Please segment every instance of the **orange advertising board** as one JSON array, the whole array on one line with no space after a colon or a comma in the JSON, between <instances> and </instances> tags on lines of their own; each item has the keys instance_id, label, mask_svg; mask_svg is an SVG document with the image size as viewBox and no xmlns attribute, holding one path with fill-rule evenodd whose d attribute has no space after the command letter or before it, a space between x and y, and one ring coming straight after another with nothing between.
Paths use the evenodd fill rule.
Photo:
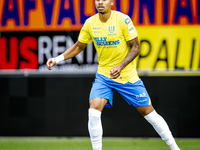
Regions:
<instances>
[{"instance_id":1,"label":"orange advertising board","mask_svg":"<svg viewBox=\"0 0 200 150\"><path fill-rule=\"evenodd\" d=\"M94 0L0 0L0 31L33 31L37 30L48 31L55 30L53 31L68 30L75 31L80 30L86 19L96 13L95 5L94 4ZM199 0L115 0L115 3L112 9L120 11L129 15L132 19L136 27L137 26L160 25L200 25L200 4Z\"/></svg>"}]
</instances>

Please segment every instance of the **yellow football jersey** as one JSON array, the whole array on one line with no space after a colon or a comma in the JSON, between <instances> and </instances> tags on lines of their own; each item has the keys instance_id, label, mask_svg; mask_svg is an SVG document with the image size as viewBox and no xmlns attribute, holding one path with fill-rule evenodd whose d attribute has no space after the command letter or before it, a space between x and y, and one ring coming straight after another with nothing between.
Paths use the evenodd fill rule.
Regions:
<instances>
[{"instance_id":1,"label":"yellow football jersey","mask_svg":"<svg viewBox=\"0 0 200 150\"><path fill-rule=\"evenodd\" d=\"M83 43L90 43L93 41L95 47L98 54L98 62L99 64L98 69L98 73L110 78L110 69L120 64L126 57L130 50L130 48L127 44L127 41L131 40L137 37L137 32L130 18L126 15L120 12L116 11L111 11L111 15L109 19L108 19L106 23L102 23L99 18L99 14L95 14L95 15L87 19L85 23L80 32L78 40ZM121 75L119 78L113 80L120 83L125 83L129 82L133 83L137 81L139 78L137 74L136 68L136 64L135 60L130 63L122 70Z\"/></svg>"}]
</instances>

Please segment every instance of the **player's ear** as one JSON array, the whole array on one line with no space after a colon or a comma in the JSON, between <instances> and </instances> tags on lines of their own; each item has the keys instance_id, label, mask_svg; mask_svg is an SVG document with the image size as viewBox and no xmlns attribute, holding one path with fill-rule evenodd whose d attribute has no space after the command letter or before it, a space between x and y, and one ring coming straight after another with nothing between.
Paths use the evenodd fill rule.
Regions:
<instances>
[{"instance_id":1,"label":"player's ear","mask_svg":"<svg viewBox=\"0 0 200 150\"><path fill-rule=\"evenodd\" d=\"M111 6L115 5L114 4L114 0L111 0Z\"/></svg>"}]
</instances>

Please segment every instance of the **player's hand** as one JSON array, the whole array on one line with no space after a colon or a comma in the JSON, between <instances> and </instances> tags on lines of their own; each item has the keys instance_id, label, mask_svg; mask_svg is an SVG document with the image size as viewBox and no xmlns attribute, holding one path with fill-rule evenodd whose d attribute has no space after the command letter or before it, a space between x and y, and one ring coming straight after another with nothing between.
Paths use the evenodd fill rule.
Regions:
<instances>
[{"instance_id":1,"label":"player's hand","mask_svg":"<svg viewBox=\"0 0 200 150\"><path fill-rule=\"evenodd\" d=\"M112 68L110 72L110 79L117 79L120 75L123 68L123 67L120 63L119 65Z\"/></svg>"},{"instance_id":2,"label":"player's hand","mask_svg":"<svg viewBox=\"0 0 200 150\"><path fill-rule=\"evenodd\" d=\"M46 64L47 68L50 70L52 70L52 67L56 65L56 60L55 62L54 58L50 58L50 60L49 58Z\"/></svg>"}]
</instances>

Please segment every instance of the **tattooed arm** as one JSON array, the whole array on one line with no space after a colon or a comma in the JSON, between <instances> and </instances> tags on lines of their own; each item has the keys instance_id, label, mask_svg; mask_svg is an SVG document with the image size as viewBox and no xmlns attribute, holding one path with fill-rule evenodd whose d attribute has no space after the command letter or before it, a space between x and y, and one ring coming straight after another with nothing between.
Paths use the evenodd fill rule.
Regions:
<instances>
[{"instance_id":1,"label":"tattooed arm","mask_svg":"<svg viewBox=\"0 0 200 150\"><path fill-rule=\"evenodd\" d=\"M122 70L131 62L136 58L140 51L139 46L138 38L135 38L127 42L128 46L131 48L130 51L122 63L121 63L117 66L113 67L110 72L111 79L115 79L119 77L121 73Z\"/></svg>"}]
</instances>

